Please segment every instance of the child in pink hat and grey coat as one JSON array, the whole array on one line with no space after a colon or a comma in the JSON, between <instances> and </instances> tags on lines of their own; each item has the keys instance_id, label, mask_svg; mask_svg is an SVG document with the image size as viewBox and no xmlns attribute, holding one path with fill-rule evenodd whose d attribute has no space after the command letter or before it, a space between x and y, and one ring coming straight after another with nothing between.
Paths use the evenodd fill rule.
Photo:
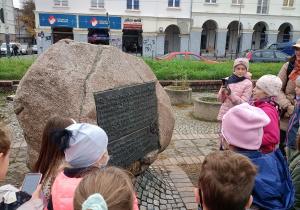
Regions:
<instances>
[{"instance_id":1,"label":"child in pink hat and grey coat","mask_svg":"<svg viewBox=\"0 0 300 210\"><path fill-rule=\"evenodd\" d=\"M251 97L253 86L251 79L252 74L248 72L249 66L249 60L246 58L237 58L234 62L233 70L235 71L233 73L230 77L226 78L228 81L228 85L230 89L230 93L223 84L218 94L218 99L222 104L217 118L220 122L220 131L222 128L222 121L223 115L227 113L228 110L237 105L244 103L248 103ZM220 150L222 146L222 141L220 138Z\"/></svg>"},{"instance_id":2,"label":"child in pink hat and grey coat","mask_svg":"<svg viewBox=\"0 0 300 210\"><path fill-rule=\"evenodd\" d=\"M277 102L277 96L282 87L282 83L279 77L272 75L264 75L256 81L256 86L253 90L253 99L250 99L249 104L257 107L262 109L266 113L270 119L270 124L264 127L263 130L264 131L262 140L261 149L263 154L266 154L275 151L276 146L279 142L280 138L279 127L279 106Z\"/></svg>"}]
</instances>

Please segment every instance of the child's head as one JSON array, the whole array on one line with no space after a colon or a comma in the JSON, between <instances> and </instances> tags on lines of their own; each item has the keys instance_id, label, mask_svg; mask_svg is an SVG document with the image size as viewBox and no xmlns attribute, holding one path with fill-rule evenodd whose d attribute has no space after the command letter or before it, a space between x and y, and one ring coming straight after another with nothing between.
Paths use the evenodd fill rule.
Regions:
<instances>
[{"instance_id":1,"label":"child's head","mask_svg":"<svg viewBox=\"0 0 300 210\"><path fill-rule=\"evenodd\" d=\"M236 59L235 59L233 68L234 72L235 75L239 77L244 77L246 74L249 68L249 60L246 58L238 58Z\"/></svg>"},{"instance_id":2,"label":"child's head","mask_svg":"<svg viewBox=\"0 0 300 210\"><path fill-rule=\"evenodd\" d=\"M9 157L11 141L10 139L9 130L4 124L0 123L0 180L2 180L4 176L5 176L8 169L9 163Z\"/></svg>"},{"instance_id":3,"label":"child's head","mask_svg":"<svg viewBox=\"0 0 300 210\"><path fill-rule=\"evenodd\" d=\"M91 205L97 206L106 205L108 209L113 210L132 210L133 208L134 195L134 191L132 183L129 175L123 170L116 167L106 167L102 169L90 174L83 178L83 179L78 186L75 192L74 198L73 202L74 210L91 209ZM99 209L105 209L103 208L96 208Z\"/></svg>"},{"instance_id":4,"label":"child's head","mask_svg":"<svg viewBox=\"0 0 300 210\"><path fill-rule=\"evenodd\" d=\"M296 80L296 85L295 92L298 97L300 97L300 75Z\"/></svg>"},{"instance_id":5,"label":"child's head","mask_svg":"<svg viewBox=\"0 0 300 210\"><path fill-rule=\"evenodd\" d=\"M108 138L104 130L97 126L85 123L78 124L73 124L62 130L59 130L52 134L52 142L56 144L61 152L65 152L65 159L67 163L73 167L77 168L81 168L91 166L97 166L102 167L106 165L109 158L107 152Z\"/></svg>"},{"instance_id":6,"label":"child's head","mask_svg":"<svg viewBox=\"0 0 300 210\"><path fill-rule=\"evenodd\" d=\"M225 148L233 150L232 148L237 148L247 150L258 150L261 146L263 134L263 128L270 123L270 119L266 113L262 109L252 106L247 103L243 103L232 108L223 116L222 125L222 129L221 131L225 141L224 142Z\"/></svg>"},{"instance_id":7,"label":"child's head","mask_svg":"<svg viewBox=\"0 0 300 210\"><path fill-rule=\"evenodd\" d=\"M276 76L268 74L269 75L265 75L258 79L256 83L256 87L253 90L253 98L258 100L264 98L268 97L277 96L282 87L282 83L281 79ZM299 86L300 88L300 83Z\"/></svg>"},{"instance_id":8,"label":"child's head","mask_svg":"<svg viewBox=\"0 0 300 210\"><path fill-rule=\"evenodd\" d=\"M200 196L202 196L203 206L202 206L204 210L228 210L243 210L250 207L252 201L252 197L251 195L255 181L254 178L257 173L257 167L253 164L249 158L243 155L229 151L218 151L211 153L204 159L199 176L198 186L202 195L199 195L199 190L195 188L195 196L198 203L201 204L200 200Z\"/></svg>"},{"instance_id":9,"label":"child's head","mask_svg":"<svg viewBox=\"0 0 300 210\"><path fill-rule=\"evenodd\" d=\"M43 174L43 179L48 179L50 175L51 177L52 172L56 171L59 166L59 164L62 162L58 161L64 159L64 154L59 151L57 145L52 144L50 134L52 130L59 129L64 129L74 123L74 122L75 121L70 118L63 117L59 116L54 116L50 117L45 126L43 131L42 138L41 147L38 159L34 167L34 172L39 172Z\"/></svg>"}]
</instances>

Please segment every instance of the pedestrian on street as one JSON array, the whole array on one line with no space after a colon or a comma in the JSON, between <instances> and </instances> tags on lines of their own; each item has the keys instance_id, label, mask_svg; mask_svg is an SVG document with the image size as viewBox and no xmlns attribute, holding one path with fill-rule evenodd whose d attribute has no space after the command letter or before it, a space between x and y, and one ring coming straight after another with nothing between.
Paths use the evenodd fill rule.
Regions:
<instances>
[{"instance_id":1,"label":"pedestrian on street","mask_svg":"<svg viewBox=\"0 0 300 210\"><path fill-rule=\"evenodd\" d=\"M230 77L226 78L228 85L222 85L218 94L218 99L222 104L217 118L220 122L220 131L222 128L222 121L223 115L227 113L227 111L233 107L242 103L247 103L251 97L253 84L251 80L252 73L248 72L249 68L249 60L246 58L237 58L234 62L233 73ZM219 149L223 149L222 143L222 139L220 137L220 144Z\"/></svg>"},{"instance_id":2,"label":"pedestrian on street","mask_svg":"<svg viewBox=\"0 0 300 210\"><path fill-rule=\"evenodd\" d=\"M249 104L254 106L260 108L267 114L271 121L269 125L265 126L263 129L264 133L263 134L262 143L260 148L263 154L267 154L276 150L276 146L279 142L280 138L279 129L279 114L280 110L279 106L277 102L277 96L281 88L282 84L281 80L277 76L268 74L263 76L256 81L256 86L253 90L253 98L249 100Z\"/></svg>"},{"instance_id":3,"label":"pedestrian on street","mask_svg":"<svg viewBox=\"0 0 300 210\"><path fill-rule=\"evenodd\" d=\"M285 64L282 67L278 75L282 82L282 86L281 90L278 95L278 102L283 111L282 111L280 119L280 142L279 147L283 155L286 156L285 147L285 143L287 127L289 120L293 113L294 109L294 99L296 94L295 91L295 85L297 77L300 76L300 39L298 39L297 43L294 45L292 45L291 49L295 49L295 54L289 58Z\"/></svg>"}]
</instances>

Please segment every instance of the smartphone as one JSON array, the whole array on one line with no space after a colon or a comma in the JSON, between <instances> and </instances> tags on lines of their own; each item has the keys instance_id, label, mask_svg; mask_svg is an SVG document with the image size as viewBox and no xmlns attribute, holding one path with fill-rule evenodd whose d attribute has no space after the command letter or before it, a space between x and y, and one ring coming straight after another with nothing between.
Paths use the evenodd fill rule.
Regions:
<instances>
[{"instance_id":1,"label":"smartphone","mask_svg":"<svg viewBox=\"0 0 300 210\"><path fill-rule=\"evenodd\" d=\"M228 80L223 78L222 81L222 85L224 85L225 86L227 90L229 95L231 94L231 90L228 85Z\"/></svg>"},{"instance_id":2,"label":"smartphone","mask_svg":"<svg viewBox=\"0 0 300 210\"><path fill-rule=\"evenodd\" d=\"M34 194L33 193L36 189L41 180L42 176L42 174L40 173L30 173L26 175L22 186L21 191L25 192L30 195Z\"/></svg>"},{"instance_id":3,"label":"smartphone","mask_svg":"<svg viewBox=\"0 0 300 210\"><path fill-rule=\"evenodd\" d=\"M227 80L223 78L222 81L222 85L227 86L228 84L228 80Z\"/></svg>"}]
</instances>

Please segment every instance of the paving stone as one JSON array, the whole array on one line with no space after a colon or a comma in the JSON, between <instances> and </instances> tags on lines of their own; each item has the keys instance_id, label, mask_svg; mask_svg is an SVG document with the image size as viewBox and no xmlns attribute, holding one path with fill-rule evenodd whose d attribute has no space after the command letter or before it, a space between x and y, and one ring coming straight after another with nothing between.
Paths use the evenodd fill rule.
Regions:
<instances>
[{"instance_id":1,"label":"paving stone","mask_svg":"<svg viewBox=\"0 0 300 210\"><path fill-rule=\"evenodd\" d=\"M178 161L174 158L170 158L168 159L172 165L177 165L178 163Z\"/></svg>"},{"instance_id":2,"label":"paving stone","mask_svg":"<svg viewBox=\"0 0 300 210\"><path fill-rule=\"evenodd\" d=\"M147 202L148 204L152 204L153 202L153 200L149 198L147 198Z\"/></svg>"},{"instance_id":3,"label":"paving stone","mask_svg":"<svg viewBox=\"0 0 300 210\"><path fill-rule=\"evenodd\" d=\"M147 210L147 207L145 206L140 206L140 208L139 206L140 210Z\"/></svg>"},{"instance_id":4,"label":"paving stone","mask_svg":"<svg viewBox=\"0 0 300 210\"><path fill-rule=\"evenodd\" d=\"M183 163L186 163L184 159L181 157L176 157L176 159L179 164L181 163L185 164Z\"/></svg>"},{"instance_id":5,"label":"paving stone","mask_svg":"<svg viewBox=\"0 0 300 210\"><path fill-rule=\"evenodd\" d=\"M166 205L160 205L160 210L164 210L168 208L167 207Z\"/></svg>"},{"instance_id":6,"label":"paving stone","mask_svg":"<svg viewBox=\"0 0 300 210\"><path fill-rule=\"evenodd\" d=\"M194 164L198 164L202 162L196 157L190 157L192 160Z\"/></svg>"},{"instance_id":7,"label":"paving stone","mask_svg":"<svg viewBox=\"0 0 300 210\"><path fill-rule=\"evenodd\" d=\"M154 200L153 203L155 206L159 206L159 204L160 204L158 200Z\"/></svg>"},{"instance_id":8,"label":"paving stone","mask_svg":"<svg viewBox=\"0 0 300 210\"><path fill-rule=\"evenodd\" d=\"M153 210L154 208L155 207L151 204L148 204L148 210Z\"/></svg>"}]
</instances>

